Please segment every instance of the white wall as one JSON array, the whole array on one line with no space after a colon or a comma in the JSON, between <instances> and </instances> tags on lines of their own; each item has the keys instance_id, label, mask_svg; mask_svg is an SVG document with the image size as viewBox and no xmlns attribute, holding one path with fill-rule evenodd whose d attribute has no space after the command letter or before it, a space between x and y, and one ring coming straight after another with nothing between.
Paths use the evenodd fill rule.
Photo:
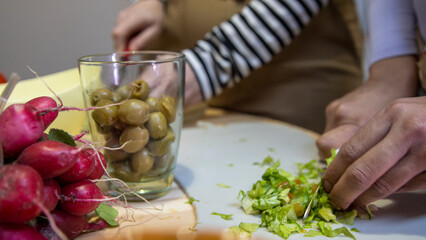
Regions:
<instances>
[{"instance_id":1,"label":"white wall","mask_svg":"<svg viewBox=\"0 0 426 240\"><path fill-rule=\"evenodd\" d=\"M0 70L7 78L12 72L16 72L24 79L35 77L25 66L28 65L41 75L45 75L76 67L78 58L84 55L114 51L110 34L118 11L124 8L129 4L128 0L0 0Z\"/></svg>"}]
</instances>

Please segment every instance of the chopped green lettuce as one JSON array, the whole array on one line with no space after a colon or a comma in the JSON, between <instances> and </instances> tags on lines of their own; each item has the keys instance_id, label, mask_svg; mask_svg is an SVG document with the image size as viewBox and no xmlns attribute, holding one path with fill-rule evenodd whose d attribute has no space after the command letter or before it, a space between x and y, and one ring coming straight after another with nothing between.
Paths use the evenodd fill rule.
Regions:
<instances>
[{"instance_id":1,"label":"chopped green lettuce","mask_svg":"<svg viewBox=\"0 0 426 240\"><path fill-rule=\"evenodd\" d=\"M263 161L262 163L256 162L252 164L255 165L259 165L261 167L265 167L263 166L268 165L270 166L274 165L275 161L274 160L271 156L267 156Z\"/></svg>"},{"instance_id":2,"label":"chopped green lettuce","mask_svg":"<svg viewBox=\"0 0 426 240\"><path fill-rule=\"evenodd\" d=\"M330 157L325 159L327 164L328 167L332 161L333 161L336 156L338 152L338 150L333 148L332 150L331 148L331 155Z\"/></svg>"},{"instance_id":3,"label":"chopped green lettuce","mask_svg":"<svg viewBox=\"0 0 426 240\"><path fill-rule=\"evenodd\" d=\"M244 230L245 231L252 233L252 232L256 232L258 230L259 226L259 224L253 223L245 223L241 222L238 227Z\"/></svg>"},{"instance_id":4,"label":"chopped green lettuce","mask_svg":"<svg viewBox=\"0 0 426 240\"><path fill-rule=\"evenodd\" d=\"M333 214L333 210L329 207L322 207L322 208L318 210L318 214L324 221L329 222L336 222L336 215Z\"/></svg>"},{"instance_id":5,"label":"chopped green lettuce","mask_svg":"<svg viewBox=\"0 0 426 240\"><path fill-rule=\"evenodd\" d=\"M353 225L354 223L355 218L357 215L357 210L353 209L353 210L342 213L338 221L339 222L343 224L349 225Z\"/></svg>"},{"instance_id":6,"label":"chopped green lettuce","mask_svg":"<svg viewBox=\"0 0 426 240\"><path fill-rule=\"evenodd\" d=\"M299 172L295 175L280 168L280 161L275 161L272 157L268 156L261 165L269 165L260 179L252 185L251 189L247 191L240 191L238 197L243 209L246 214L261 215L261 220L260 227L265 227L270 231L286 239L296 233L305 233L306 237L322 236L331 237L335 237L343 234L344 236L355 239L351 232L344 226L336 229L332 229L331 225L340 222L346 224L353 224L354 219L357 214L357 210L345 211L335 211L329 201L328 194L323 190L320 179L320 174L324 171L315 159L305 164L297 164ZM311 199L313 199L309 215L303 222L301 219ZM251 232L240 226L238 227L234 226L231 231ZM328 159L329 163L336 155L335 149L332 153L332 157ZM318 194L314 195L316 188L318 188Z\"/></svg>"},{"instance_id":7,"label":"chopped green lettuce","mask_svg":"<svg viewBox=\"0 0 426 240\"><path fill-rule=\"evenodd\" d=\"M231 219L233 215L231 214L221 214L223 213L212 212L211 215L216 215L221 217L221 218L225 220L229 220Z\"/></svg>"},{"instance_id":8,"label":"chopped green lettuce","mask_svg":"<svg viewBox=\"0 0 426 240\"><path fill-rule=\"evenodd\" d=\"M229 234L234 237L231 239L248 239L252 237L252 233L245 230L237 226L233 226L229 228L228 229L228 234Z\"/></svg>"},{"instance_id":9,"label":"chopped green lettuce","mask_svg":"<svg viewBox=\"0 0 426 240\"><path fill-rule=\"evenodd\" d=\"M223 183L222 183L215 184L219 187L224 188L230 188L232 187L228 185Z\"/></svg>"}]
</instances>

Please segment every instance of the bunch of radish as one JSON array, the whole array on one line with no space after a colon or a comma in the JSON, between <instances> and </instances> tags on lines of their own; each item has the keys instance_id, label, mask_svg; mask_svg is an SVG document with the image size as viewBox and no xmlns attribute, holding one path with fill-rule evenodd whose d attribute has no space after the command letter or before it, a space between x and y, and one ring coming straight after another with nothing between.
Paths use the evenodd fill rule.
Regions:
<instances>
[{"instance_id":1,"label":"bunch of radish","mask_svg":"<svg viewBox=\"0 0 426 240\"><path fill-rule=\"evenodd\" d=\"M47 97L38 97L24 104L13 104L0 113L0 140L5 164L0 164L0 239L73 239L81 233L101 229L107 226L106 222L101 219L97 222L89 223L87 215L93 212L105 199L99 187L94 183L104 174L106 166L106 160L100 152L91 147L83 145L78 148L70 135L71 141L60 141L49 137L45 132L46 128L54 121L61 109L53 98Z\"/></svg>"}]
</instances>

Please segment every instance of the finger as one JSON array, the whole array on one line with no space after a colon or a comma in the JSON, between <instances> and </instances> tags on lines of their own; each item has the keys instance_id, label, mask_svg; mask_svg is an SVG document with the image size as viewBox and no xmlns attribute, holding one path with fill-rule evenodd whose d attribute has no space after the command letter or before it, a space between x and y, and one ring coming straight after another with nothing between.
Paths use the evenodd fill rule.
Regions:
<instances>
[{"instance_id":1,"label":"finger","mask_svg":"<svg viewBox=\"0 0 426 240\"><path fill-rule=\"evenodd\" d=\"M113 30L112 35L114 42L114 46L116 51L124 51L132 37L139 34L142 34L145 29L149 26L147 22L145 21L139 21L135 16L131 15L128 17L121 17L122 20L118 22Z\"/></svg>"},{"instance_id":2,"label":"finger","mask_svg":"<svg viewBox=\"0 0 426 240\"><path fill-rule=\"evenodd\" d=\"M407 155L400 160L387 172L372 185L367 191L362 194L355 200L353 204L355 207L360 206L364 206L369 203L386 197L395 192L403 186L408 182L415 176L422 172L422 168L420 166L424 165L421 158L414 154L409 154L411 155Z\"/></svg>"},{"instance_id":3,"label":"finger","mask_svg":"<svg viewBox=\"0 0 426 240\"><path fill-rule=\"evenodd\" d=\"M359 150L355 150L354 158L352 158L357 160L349 166L333 187L330 193L330 199L334 205L340 208L345 209L376 182L381 177L393 167L406 153L409 147L408 140L401 144L399 136L400 132L398 129L389 132L386 137L381 134L386 133L386 127L382 127L382 132L377 132L369 127L376 125L377 124L370 124L368 128L362 129L373 131L370 136L371 140L365 139ZM376 144L373 140L374 138L377 142L377 135L384 139ZM354 140L358 141L362 139L355 138ZM374 147L370 149L367 148L374 145ZM361 135L366 132L362 132L357 137ZM362 148L366 146L366 150ZM378 128L380 126L374 126ZM343 147L344 150L346 144ZM359 153L364 153L360 155Z\"/></svg>"},{"instance_id":4,"label":"finger","mask_svg":"<svg viewBox=\"0 0 426 240\"><path fill-rule=\"evenodd\" d=\"M357 125L351 124L346 124L326 132L322 135L316 140L316 145L319 151L319 154L322 159L324 159L330 156L331 150L332 148L337 149L341 147L344 142L345 142L353 136L358 129L359 128Z\"/></svg>"},{"instance_id":5,"label":"finger","mask_svg":"<svg viewBox=\"0 0 426 240\"><path fill-rule=\"evenodd\" d=\"M389 129L389 119L382 114L377 116L374 120L369 122L363 127L358 130L355 135L345 143L341 147L339 152L333 162L328 166L326 171L324 175L323 181L324 191L330 192L332 188L337 182L346 170L354 161L360 157L379 142L387 133Z\"/></svg>"},{"instance_id":6,"label":"finger","mask_svg":"<svg viewBox=\"0 0 426 240\"><path fill-rule=\"evenodd\" d=\"M137 50L141 50L145 48L153 39L159 35L161 31L161 27L159 26L152 26L147 28L142 32L136 36L129 40L129 50L133 51Z\"/></svg>"},{"instance_id":7,"label":"finger","mask_svg":"<svg viewBox=\"0 0 426 240\"><path fill-rule=\"evenodd\" d=\"M405 192L423 189L426 189L426 172L424 171L413 178L397 191L398 192Z\"/></svg>"},{"instance_id":8,"label":"finger","mask_svg":"<svg viewBox=\"0 0 426 240\"><path fill-rule=\"evenodd\" d=\"M336 101L333 101L327 106L325 111L326 119L325 131L328 131L336 127L337 126L341 125L338 120L343 118L338 114L337 110L339 105L339 100L334 100Z\"/></svg>"},{"instance_id":9,"label":"finger","mask_svg":"<svg viewBox=\"0 0 426 240\"><path fill-rule=\"evenodd\" d=\"M128 31L128 27L131 23L131 22L127 16L128 16L128 10L124 10L118 13L115 23L115 26L112 31L111 34L114 44L114 49L117 51L122 51L126 48L127 42Z\"/></svg>"},{"instance_id":10,"label":"finger","mask_svg":"<svg viewBox=\"0 0 426 240\"><path fill-rule=\"evenodd\" d=\"M115 51L123 51L126 49L130 34L124 27L118 26L117 27L113 29L112 36L114 44L114 47Z\"/></svg>"}]
</instances>

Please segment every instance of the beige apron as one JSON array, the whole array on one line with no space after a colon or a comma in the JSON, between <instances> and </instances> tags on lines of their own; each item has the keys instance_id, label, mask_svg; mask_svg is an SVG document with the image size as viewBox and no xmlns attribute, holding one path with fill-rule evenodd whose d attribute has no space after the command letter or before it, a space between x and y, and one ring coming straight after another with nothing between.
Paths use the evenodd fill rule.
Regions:
<instances>
[{"instance_id":1,"label":"beige apron","mask_svg":"<svg viewBox=\"0 0 426 240\"><path fill-rule=\"evenodd\" d=\"M269 63L258 70L253 71L251 75L232 88L227 89L220 95L208 101L210 106L274 118L304 127L317 132L322 132L325 122L325 107L331 101L342 96L362 83L362 77L361 54L362 44L354 3L349 0L334 0L314 18L298 37ZM214 26L227 19L242 8L249 1L225 0L168 0L167 19L165 32L159 40L149 48L154 49L164 49L177 51L191 47L209 31Z\"/></svg>"}]
</instances>

